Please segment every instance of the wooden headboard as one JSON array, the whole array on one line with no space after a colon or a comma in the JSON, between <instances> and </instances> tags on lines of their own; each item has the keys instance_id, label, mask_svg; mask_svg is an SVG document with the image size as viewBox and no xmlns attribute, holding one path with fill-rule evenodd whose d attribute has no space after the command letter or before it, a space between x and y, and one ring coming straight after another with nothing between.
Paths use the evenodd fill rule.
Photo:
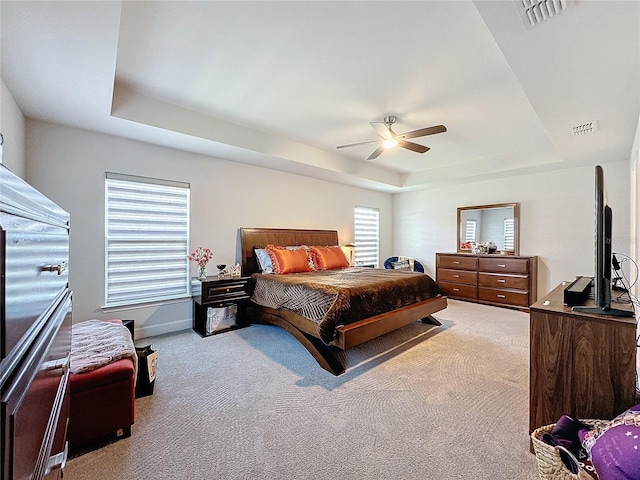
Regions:
<instances>
[{"instance_id":1,"label":"wooden headboard","mask_svg":"<svg viewBox=\"0 0 640 480\"><path fill-rule=\"evenodd\" d=\"M294 229L252 228L240 228L240 235L241 243L242 275L249 275L258 272L259 268L253 250L255 248L263 248L269 244L280 246L307 245L310 246L325 246L338 245L338 234L336 230L316 230Z\"/></svg>"}]
</instances>

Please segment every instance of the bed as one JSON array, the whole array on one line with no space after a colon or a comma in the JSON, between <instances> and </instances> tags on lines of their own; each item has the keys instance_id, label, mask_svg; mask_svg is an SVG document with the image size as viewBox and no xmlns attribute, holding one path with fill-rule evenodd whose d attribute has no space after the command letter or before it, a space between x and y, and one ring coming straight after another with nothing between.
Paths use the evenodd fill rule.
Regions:
<instances>
[{"instance_id":1,"label":"bed","mask_svg":"<svg viewBox=\"0 0 640 480\"><path fill-rule=\"evenodd\" d=\"M257 304L252 297L249 319L250 323L263 323L276 325L284 329L294 336L312 355L321 367L335 375L339 375L345 372L345 368L336 355L336 348L344 350L380 336L418 320L436 325L441 323L431 315L447 307L447 299L441 294L434 281L426 275L417 273L359 267L345 269L339 273L340 279L333 284L351 284L350 275L361 277L364 286L369 280L364 277L393 276L403 276L398 281L407 282L410 277L422 277L411 279L429 285L429 292L421 292L416 297L416 301L409 304L388 310L363 318L363 311L343 311L330 332L325 328L320 328L318 321L310 319L293 310ZM338 233L334 230L275 229L267 228L240 228L240 237L242 268L243 275L251 276L253 289L263 281L275 282L277 277L286 277L286 282L298 284L294 276L316 275L316 271L310 274L262 275L255 254L255 248L263 248L268 245L289 246L338 246ZM359 282L352 290L365 291ZM324 290L333 291L334 286L326 286ZM335 298L340 298L341 293Z\"/></svg>"}]
</instances>

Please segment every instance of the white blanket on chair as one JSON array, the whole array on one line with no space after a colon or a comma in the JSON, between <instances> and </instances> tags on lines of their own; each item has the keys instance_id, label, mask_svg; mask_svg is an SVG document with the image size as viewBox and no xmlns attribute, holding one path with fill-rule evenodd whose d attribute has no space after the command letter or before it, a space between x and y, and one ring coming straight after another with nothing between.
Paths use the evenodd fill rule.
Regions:
<instances>
[{"instance_id":1,"label":"white blanket on chair","mask_svg":"<svg viewBox=\"0 0 640 480\"><path fill-rule=\"evenodd\" d=\"M124 358L131 358L137 373L137 355L130 332L124 325L94 319L74 324L72 328L70 363L70 371L75 374L90 371Z\"/></svg>"}]
</instances>

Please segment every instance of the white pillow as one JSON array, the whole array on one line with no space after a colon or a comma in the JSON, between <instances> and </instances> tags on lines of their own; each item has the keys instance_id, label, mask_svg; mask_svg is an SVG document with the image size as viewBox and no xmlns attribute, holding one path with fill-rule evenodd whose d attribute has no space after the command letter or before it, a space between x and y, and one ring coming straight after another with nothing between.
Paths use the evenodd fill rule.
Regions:
<instances>
[{"instance_id":1,"label":"white pillow","mask_svg":"<svg viewBox=\"0 0 640 480\"><path fill-rule=\"evenodd\" d=\"M274 273L271 259L266 250L267 249L261 249L255 248L255 252L258 264L259 267L263 274L270 274Z\"/></svg>"}]
</instances>

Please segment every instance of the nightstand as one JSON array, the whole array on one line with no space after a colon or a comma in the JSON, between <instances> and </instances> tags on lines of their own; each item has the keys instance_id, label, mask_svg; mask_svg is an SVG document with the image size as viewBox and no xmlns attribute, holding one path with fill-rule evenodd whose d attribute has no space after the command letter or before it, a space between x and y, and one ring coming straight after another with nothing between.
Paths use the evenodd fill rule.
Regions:
<instances>
[{"instance_id":1,"label":"nightstand","mask_svg":"<svg viewBox=\"0 0 640 480\"><path fill-rule=\"evenodd\" d=\"M201 283L200 295L193 296L193 329L203 337L232 330L241 327L248 326L246 309L250 296L250 277L211 276Z\"/></svg>"}]
</instances>

